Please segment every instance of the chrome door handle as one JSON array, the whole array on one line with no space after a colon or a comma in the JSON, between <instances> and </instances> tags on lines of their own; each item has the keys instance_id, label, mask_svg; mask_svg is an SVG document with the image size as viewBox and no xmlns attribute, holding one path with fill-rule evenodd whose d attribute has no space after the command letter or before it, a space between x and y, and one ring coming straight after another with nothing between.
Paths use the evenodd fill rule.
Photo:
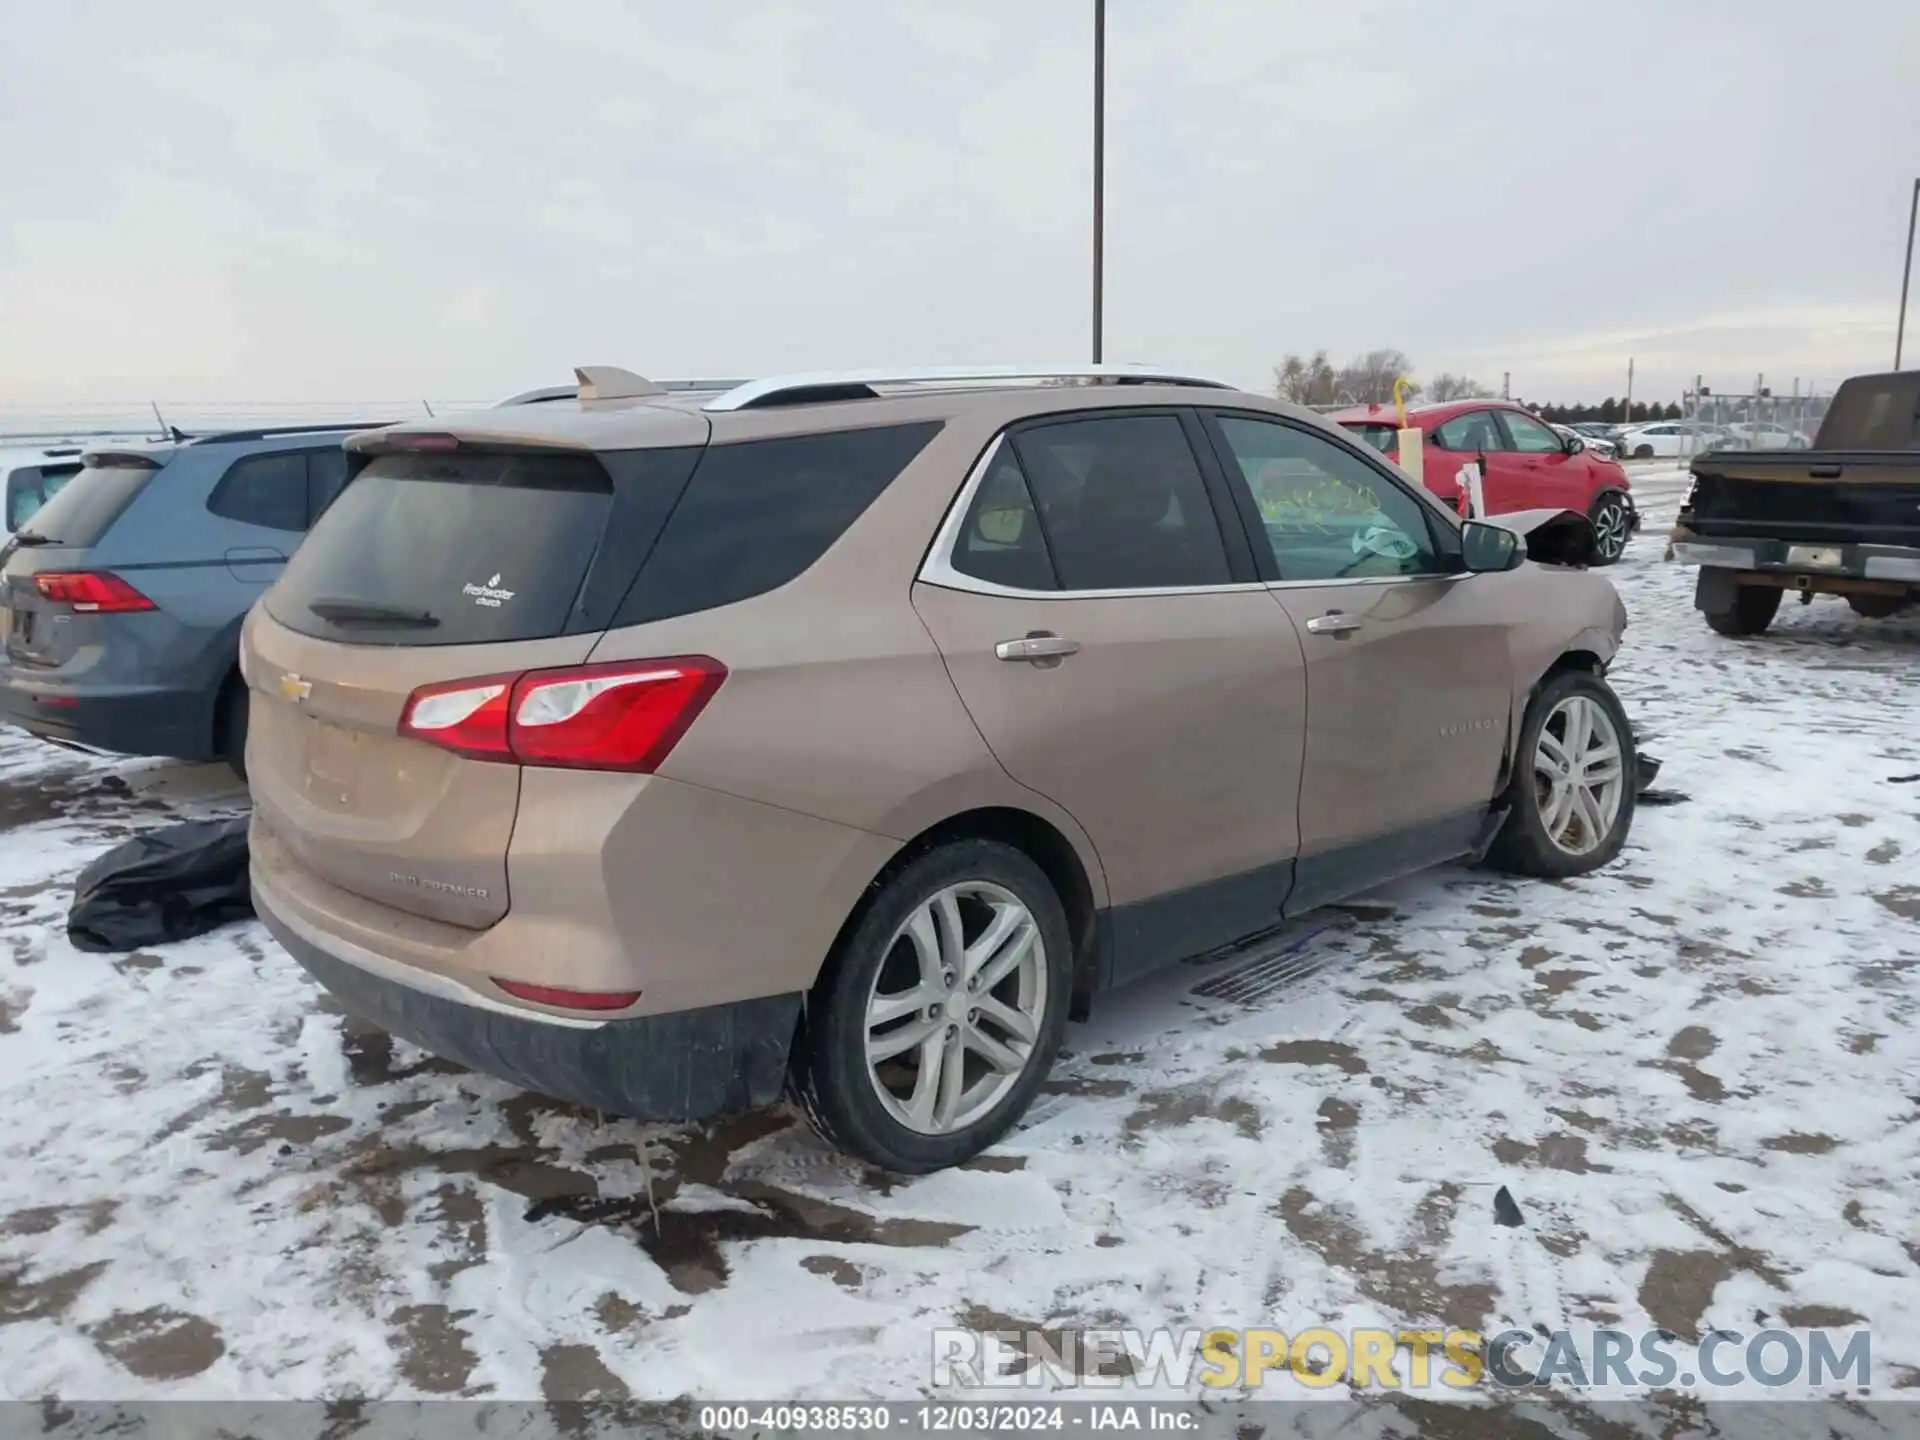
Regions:
<instances>
[{"instance_id":1,"label":"chrome door handle","mask_svg":"<svg viewBox=\"0 0 1920 1440\"><path fill-rule=\"evenodd\" d=\"M1364 622L1361 617L1331 610L1327 614L1307 620L1306 627L1310 633L1321 635L1344 636L1363 627Z\"/></svg>"},{"instance_id":2,"label":"chrome door handle","mask_svg":"<svg viewBox=\"0 0 1920 1440\"><path fill-rule=\"evenodd\" d=\"M999 642L995 647L996 658L1004 661L1056 662L1078 652L1081 648L1079 642L1053 633L1036 631L1023 638Z\"/></svg>"}]
</instances>

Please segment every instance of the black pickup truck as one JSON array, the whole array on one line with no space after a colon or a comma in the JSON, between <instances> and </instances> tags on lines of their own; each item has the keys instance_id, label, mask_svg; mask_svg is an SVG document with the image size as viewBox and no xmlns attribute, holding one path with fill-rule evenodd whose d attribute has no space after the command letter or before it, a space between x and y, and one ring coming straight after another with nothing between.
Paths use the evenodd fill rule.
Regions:
<instances>
[{"instance_id":1,"label":"black pickup truck","mask_svg":"<svg viewBox=\"0 0 1920 1440\"><path fill-rule=\"evenodd\" d=\"M1787 590L1798 593L1804 604L1817 594L1841 595L1863 617L1884 618L1920 601L1920 370L1850 378L1839 387L1809 450L1710 451L1691 461L1692 484L1671 535L1670 558L1700 567L1694 602L1712 629L1728 636L1756 635L1769 627Z\"/></svg>"}]
</instances>

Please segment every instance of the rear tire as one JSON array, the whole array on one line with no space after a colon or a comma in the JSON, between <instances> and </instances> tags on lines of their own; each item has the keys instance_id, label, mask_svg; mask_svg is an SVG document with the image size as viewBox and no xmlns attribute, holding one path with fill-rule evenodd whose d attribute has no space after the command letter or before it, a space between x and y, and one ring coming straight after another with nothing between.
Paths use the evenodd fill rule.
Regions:
<instances>
[{"instance_id":1,"label":"rear tire","mask_svg":"<svg viewBox=\"0 0 1920 1440\"><path fill-rule=\"evenodd\" d=\"M1617 492L1609 492L1600 496L1594 503L1589 515L1595 534L1595 565L1611 565L1620 559L1627 545L1631 532L1631 518L1625 502Z\"/></svg>"},{"instance_id":2,"label":"rear tire","mask_svg":"<svg viewBox=\"0 0 1920 1440\"><path fill-rule=\"evenodd\" d=\"M223 686L217 707L216 720L216 749L242 783L247 782L246 751L249 717L249 691L236 673Z\"/></svg>"},{"instance_id":3,"label":"rear tire","mask_svg":"<svg viewBox=\"0 0 1920 1440\"><path fill-rule=\"evenodd\" d=\"M1784 592L1777 587L1741 585L1734 588L1731 604L1727 608L1703 611L1708 626L1718 634L1733 637L1749 637L1765 632L1776 615Z\"/></svg>"},{"instance_id":4,"label":"rear tire","mask_svg":"<svg viewBox=\"0 0 1920 1440\"><path fill-rule=\"evenodd\" d=\"M1586 671L1567 671L1551 679L1534 696L1523 723L1513 773L1504 799L1509 813L1485 860L1489 867L1529 877L1558 879L1587 874L1613 861L1624 843L1634 817L1638 778L1638 760L1633 730L1620 702L1604 678Z\"/></svg>"},{"instance_id":5,"label":"rear tire","mask_svg":"<svg viewBox=\"0 0 1920 1440\"><path fill-rule=\"evenodd\" d=\"M938 846L909 861L881 883L844 933L805 1003L791 1061L790 1088L820 1134L840 1149L889 1171L918 1175L961 1163L998 1141L1025 1111L1049 1072L1064 1035L1072 986L1072 948L1064 907L1042 869L1022 851L995 841L969 838ZM1003 945L981 939L995 925L1008 937ZM941 1082L959 1064L951 1095ZM897 1046L872 1063L869 1049Z\"/></svg>"},{"instance_id":6,"label":"rear tire","mask_svg":"<svg viewBox=\"0 0 1920 1440\"><path fill-rule=\"evenodd\" d=\"M1883 619L1891 617L1913 602L1912 597L1891 595L1856 595L1848 597L1848 604L1855 614L1863 618L1874 619Z\"/></svg>"}]
</instances>

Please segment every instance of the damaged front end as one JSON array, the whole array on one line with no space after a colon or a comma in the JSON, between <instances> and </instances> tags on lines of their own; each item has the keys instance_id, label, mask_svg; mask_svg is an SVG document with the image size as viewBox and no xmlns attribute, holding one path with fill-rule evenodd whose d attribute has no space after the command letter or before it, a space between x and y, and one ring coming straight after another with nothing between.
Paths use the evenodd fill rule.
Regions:
<instances>
[{"instance_id":1,"label":"damaged front end","mask_svg":"<svg viewBox=\"0 0 1920 1440\"><path fill-rule=\"evenodd\" d=\"M1485 522L1511 531L1522 538L1528 559L1539 564L1568 568L1585 568L1594 565L1598 557L1596 532L1588 516L1568 509L1535 509L1485 517Z\"/></svg>"}]
</instances>

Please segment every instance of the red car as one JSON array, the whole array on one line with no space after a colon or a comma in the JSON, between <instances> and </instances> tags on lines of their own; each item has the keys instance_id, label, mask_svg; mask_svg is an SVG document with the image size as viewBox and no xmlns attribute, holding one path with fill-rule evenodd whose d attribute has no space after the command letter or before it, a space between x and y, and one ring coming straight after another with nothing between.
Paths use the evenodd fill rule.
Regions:
<instances>
[{"instance_id":1,"label":"red car","mask_svg":"<svg viewBox=\"0 0 1920 1440\"><path fill-rule=\"evenodd\" d=\"M1478 461L1483 477L1482 492L1489 514L1550 508L1575 510L1587 514L1594 525L1598 564L1617 561L1640 521L1626 472L1619 464L1591 453L1577 438L1567 439L1517 405L1498 400L1476 399L1408 407L1408 422L1423 432L1423 469L1426 488L1458 509L1462 507L1457 473L1466 464ZM1398 418L1393 406L1377 404L1338 412L1328 417L1396 461Z\"/></svg>"}]
</instances>

